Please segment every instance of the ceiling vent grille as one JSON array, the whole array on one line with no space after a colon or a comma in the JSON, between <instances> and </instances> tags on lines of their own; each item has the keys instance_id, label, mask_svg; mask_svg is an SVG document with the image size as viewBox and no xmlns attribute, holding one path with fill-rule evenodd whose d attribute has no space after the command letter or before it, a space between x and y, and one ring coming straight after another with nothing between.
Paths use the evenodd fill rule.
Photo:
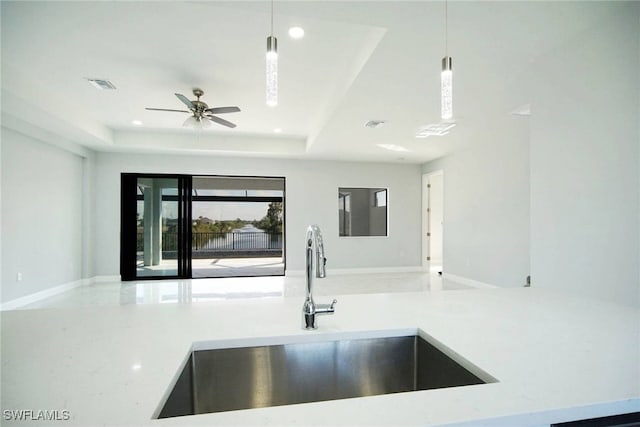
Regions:
<instances>
[{"instance_id":1,"label":"ceiling vent grille","mask_svg":"<svg viewBox=\"0 0 640 427\"><path fill-rule=\"evenodd\" d=\"M114 84L108 80L104 79L101 79L87 78L88 82L93 86L99 90L115 90L116 88Z\"/></svg>"},{"instance_id":2,"label":"ceiling vent grille","mask_svg":"<svg viewBox=\"0 0 640 427\"><path fill-rule=\"evenodd\" d=\"M430 136L442 136L447 135L452 128L455 127L456 123L439 123L437 124L432 124L424 126L419 129L416 134L416 138L426 138Z\"/></svg>"},{"instance_id":3,"label":"ceiling vent grille","mask_svg":"<svg viewBox=\"0 0 640 427\"><path fill-rule=\"evenodd\" d=\"M365 123L365 127L372 128L377 128L383 126L385 123L385 121L381 120L371 120Z\"/></svg>"}]
</instances>

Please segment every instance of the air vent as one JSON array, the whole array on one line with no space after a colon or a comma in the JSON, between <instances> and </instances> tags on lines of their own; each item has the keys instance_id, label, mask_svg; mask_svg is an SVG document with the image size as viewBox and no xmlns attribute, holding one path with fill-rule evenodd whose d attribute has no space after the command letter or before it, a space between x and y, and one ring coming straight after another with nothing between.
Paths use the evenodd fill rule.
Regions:
<instances>
[{"instance_id":1,"label":"air vent","mask_svg":"<svg viewBox=\"0 0 640 427\"><path fill-rule=\"evenodd\" d=\"M111 81L105 79L101 79L87 78L88 82L93 85L96 89L101 90L115 90L116 88Z\"/></svg>"},{"instance_id":2,"label":"air vent","mask_svg":"<svg viewBox=\"0 0 640 427\"><path fill-rule=\"evenodd\" d=\"M424 126L419 129L416 134L416 138L426 138L430 136L443 136L449 133L449 130L456 126L456 123L439 123L437 124L432 124Z\"/></svg>"},{"instance_id":3,"label":"air vent","mask_svg":"<svg viewBox=\"0 0 640 427\"><path fill-rule=\"evenodd\" d=\"M372 128L377 128L383 126L385 123L385 121L381 120L371 120L365 123L365 127Z\"/></svg>"}]
</instances>

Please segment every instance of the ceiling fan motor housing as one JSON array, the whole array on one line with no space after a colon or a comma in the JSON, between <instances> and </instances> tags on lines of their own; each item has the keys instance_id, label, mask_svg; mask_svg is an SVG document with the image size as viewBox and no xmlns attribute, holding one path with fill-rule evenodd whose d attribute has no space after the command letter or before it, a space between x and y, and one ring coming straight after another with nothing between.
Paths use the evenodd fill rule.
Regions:
<instances>
[{"instance_id":1,"label":"ceiling fan motor housing","mask_svg":"<svg viewBox=\"0 0 640 427\"><path fill-rule=\"evenodd\" d=\"M193 106L193 110L195 117L199 119L203 116L204 112L208 107L209 106L205 103L199 100L200 97L204 95L204 91L198 88L194 88L193 90L193 94L197 97L197 100L193 101L192 102Z\"/></svg>"},{"instance_id":2,"label":"ceiling fan motor housing","mask_svg":"<svg viewBox=\"0 0 640 427\"><path fill-rule=\"evenodd\" d=\"M205 103L201 101L192 101L194 115L197 117L202 117L205 111L208 107L209 106Z\"/></svg>"}]
</instances>

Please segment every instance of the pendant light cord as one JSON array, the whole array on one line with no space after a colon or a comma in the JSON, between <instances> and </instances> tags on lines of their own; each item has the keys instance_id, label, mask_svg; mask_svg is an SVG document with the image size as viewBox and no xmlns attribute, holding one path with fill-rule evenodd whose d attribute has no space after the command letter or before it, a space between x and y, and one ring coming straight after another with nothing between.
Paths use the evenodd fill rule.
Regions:
<instances>
[{"instance_id":1,"label":"pendant light cord","mask_svg":"<svg viewBox=\"0 0 640 427\"><path fill-rule=\"evenodd\" d=\"M445 0L445 56L448 56L448 4L447 0Z\"/></svg>"},{"instance_id":2,"label":"pendant light cord","mask_svg":"<svg viewBox=\"0 0 640 427\"><path fill-rule=\"evenodd\" d=\"M271 0L271 31L270 35L273 36L273 29L274 15L273 11L274 7L274 0Z\"/></svg>"}]
</instances>

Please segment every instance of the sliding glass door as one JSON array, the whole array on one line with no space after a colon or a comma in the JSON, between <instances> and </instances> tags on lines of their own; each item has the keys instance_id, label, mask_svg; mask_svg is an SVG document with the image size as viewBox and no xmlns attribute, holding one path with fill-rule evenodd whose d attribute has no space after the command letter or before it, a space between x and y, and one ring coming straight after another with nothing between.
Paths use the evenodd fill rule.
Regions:
<instances>
[{"instance_id":1,"label":"sliding glass door","mask_svg":"<svg viewBox=\"0 0 640 427\"><path fill-rule=\"evenodd\" d=\"M122 173L121 178L121 254L120 267L122 280L158 279L165 278L245 277L284 275L285 269L284 226L285 178L278 177L200 176Z\"/></svg>"},{"instance_id":2,"label":"sliding glass door","mask_svg":"<svg viewBox=\"0 0 640 427\"><path fill-rule=\"evenodd\" d=\"M284 201L285 179L276 177L200 176L194 176L192 198L192 274L193 278L216 277L248 277L284 275L285 266L284 253Z\"/></svg>"},{"instance_id":3,"label":"sliding glass door","mask_svg":"<svg viewBox=\"0 0 640 427\"><path fill-rule=\"evenodd\" d=\"M190 176L129 174L122 174L121 225L121 275L123 280L158 278L186 278L191 276L190 266L188 230L187 225L190 217Z\"/></svg>"}]
</instances>

